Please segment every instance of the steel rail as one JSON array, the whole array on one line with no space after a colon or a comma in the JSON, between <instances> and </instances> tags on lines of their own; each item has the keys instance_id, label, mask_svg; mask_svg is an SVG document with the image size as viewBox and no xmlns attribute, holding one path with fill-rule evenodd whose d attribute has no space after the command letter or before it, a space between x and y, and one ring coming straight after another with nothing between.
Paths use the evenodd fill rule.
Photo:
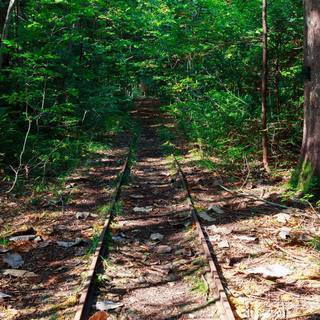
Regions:
<instances>
[{"instance_id":1,"label":"steel rail","mask_svg":"<svg viewBox=\"0 0 320 320\"><path fill-rule=\"evenodd\" d=\"M113 212L120 195L124 176L129 166L129 162L131 155L131 147L120 172L118 184L115 192L113 196L107 218L104 223L103 229L100 235L98 244L96 249L82 290L83 290L78 302L77 310L75 315L74 320L87 320L92 306L92 301L94 290L94 281L99 265L100 259L105 253L106 248L105 245L106 235L113 217ZM210 267L211 279L210 283L218 303L217 302L217 307L221 320L235 320L233 312L220 278L219 273L210 250L198 216L190 190L187 179L178 161L174 156L174 161L179 173L184 188L187 194L187 198L189 203L191 216L196 227L198 236L203 248L204 254Z\"/></svg>"},{"instance_id":2,"label":"steel rail","mask_svg":"<svg viewBox=\"0 0 320 320\"><path fill-rule=\"evenodd\" d=\"M105 242L108 230L113 217L113 212L120 195L122 184L123 186L123 179L129 167L129 161L131 157L132 150L130 145L126 159L121 169L115 193L114 193L111 201L111 205L107 215L108 215L104 223L104 225L100 235L98 244L93 256L85 282L80 298L78 302L77 310L75 315L74 320L86 320L88 319L92 303L92 299L94 291L93 285L94 281L101 258L106 252Z\"/></svg>"},{"instance_id":3,"label":"steel rail","mask_svg":"<svg viewBox=\"0 0 320 320\"><path fill-rule=\"evenodd\" d=\"M204 232L201 225L199 218L190 190L187 179L183 171L181 166L176 157L174 157L174 162L178 170L184 188L187 194L187 197L189 204L191 216L196 227L199 239L202 245L204 252L206 258L209 264L211 276L211 286L214 291L215 297L219 303L217 303L218 312L221 320L235 320L235 317L223 285L219 275L218 269L212 254L209 248L207 240Z\"/></svg>"}]
</instances>

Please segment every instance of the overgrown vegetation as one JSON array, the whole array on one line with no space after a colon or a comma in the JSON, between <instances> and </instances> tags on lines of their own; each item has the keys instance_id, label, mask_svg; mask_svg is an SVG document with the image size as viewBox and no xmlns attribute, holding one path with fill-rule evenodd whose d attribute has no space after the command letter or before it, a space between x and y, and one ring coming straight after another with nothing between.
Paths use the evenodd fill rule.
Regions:
<instances>
[{"instance_id":1,"label":"overgrown vegetation","mask_svg":"<svg viewBox=\"0 0 320 320\"><path fill-rule=\"evenodd\" d=\"M5 180L13 181L14 172L20 180L31 176L43 180L66 172L78 165L82 155L91 152L96 143L103 140L105 133L116 133L128 127L129 118L127 112L131 99L125 92L130 82L130 73L122 63L129 55L125 41L117 35L117 27L111 24L111 17L116 14L102 1L44 1L19 3L10 27L10 35L8 40L3 41L6 60L1 70L0 86L1 90L0 126L1 138L0 144L2 172Z\"/></svg>"},{"instance_id":2,"label":"overgrown vegetation","mask_svg":"<svg viewBox=\"0 0 320 320\"><path fill-rule=\"evenodd\" d=\"M261 59L261 1L247 1L194 0L186 2L181 0L129 1L120 0L54 1L42 0L37 2L27 1L18 4L11 21L8 38L3 41L4 63L0 73L1 102L0 113L0 164L5 180L14 181L16 175L22 180L29 177L45 180L78 165L80 159L96 142L101 140L106 132L118 132L128 127L130 120L127 112L133 98L143 93L161 97L166 105L165 109L172 115L189 140L194 142L204 152L216 154L233 164L239 164L244 159L260 159ZM303 44L303 15L301 2L292 0L270 1L268 14L269 32L269 115L268 130L273 168L280 166L287 167L296 159L301 142L303 107L302 67ZM173 147L168 143L166 152L171 152Z\"/></svg>"},{"instance_id":3,"label":"overgrown vegetation","mask_svg":"<svg viewBox=\"0 0 320 320\"><path fill-rule=\"evenodd\" d=\"M167 6L167 18L175 22L170 25L169 41L161 41L156 47L160 46L164 55L163 62L167 67L159 77L164 85L162 91L171 103L166 107L174 116L187 137L205 150L217 153L232 162L236 163L245 157L258 158L260 154L260 129L259 120L261 105L260 99L261 65L261 1L248 2L238 1L227 2L215 1L194 1L185 5L179 1ZM278 165L279 161L295 159L300 146L303 93L301 73L303 30L302 7L299 2L287 0L269 3L269 26L270 30L269 51L269 134L274 165Z\"/></svg>"}]
</instances>

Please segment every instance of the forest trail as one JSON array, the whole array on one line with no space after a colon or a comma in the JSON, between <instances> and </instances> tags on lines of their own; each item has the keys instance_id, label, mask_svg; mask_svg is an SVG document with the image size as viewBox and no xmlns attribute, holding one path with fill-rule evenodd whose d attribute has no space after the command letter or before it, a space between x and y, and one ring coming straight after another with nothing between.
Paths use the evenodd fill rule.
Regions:
<instances>
[{"instance_id":1,"label":"forest trail","mask_svg":"<svg viewBox=\"0 0 320 320\"><path fill-rule=\"evenodd\" d=\"M217 310L214 299L211 295L206 280L208 268L207 263L199 249L200 245L192 228L189 207L181 183L170 170L171 161L164 157L161 148L161 142L158 137L157 129L162 125L158 121L160 117L158 108L153 106L152 101L140 105L134 113L134 118L141 123L141 131L137 146L136 162L131 169L131 180L129 184L122 188L120 199L122 207L121 213L117 216L112 224L113 241L109 255L105 263L103 272L98 276L101 280L100 288L96 301L108 301L119 302L124 306L111 313L111 319L220 319Z\"/></svg>"},{"instance_id":2,"label":"forest trail","mask_svg":"<svg viewBox=\"0 0 320 320\"><path fill-rule=\"evenodd\" d=\"M95 297L88 299L92 314L105 306L115 308L108 311L108 320L168 319L220 319L220 306L211 285L211 274L200 242L190 216L190 205L172 154L176 156L184 174L212 255L235 315L242 319L268 319L282 320L289 317L304 320L319 319L319 253L313 238L319 229L319 217L314 211L270 204L278 201L282 189L270 180L241 181L242 175L236 179L232 170L219 166L219 159L205 156L197 146L186 142L170 117L160 111L160 101L151 99L142 99L131 112L132 130L105 137L107 147L93 153L87 163L73 172L58 189L39 195L38 202L28 202L24 199L9 198L3 203L7 245L0 247L0 282L1 292L9 295L0 306L0 318L15 320L72 320L81 305L80 295L85 293L85 282L102 227L111 209L110 204L121 182L120 175L125 177L110 229L109 254L102 259L102 266L92 280ZM130 174L121 175L128 153L131 136L137 136L131 147ZM8 258L12 253L22 258L19 270L8 269ZM12 236L30 235L32 240L14 241ZM80 319L89 320L88 315ZM283 274L274 276L280 270Z\"/></svg>"},{"instance_id":3,"label":"forest trail","mask_svg":"<svg viewBox=\"0 0 320 320\"><path fill-rule=\"evenodd\" d=\"M191 148L174 128L170 119L149 101L144 99L132 116L141 123L141 134L137 147L136 162L131 170L132 182L122 190L121 197L124 215L115 218L113 246L101 277L108 280L101 286L98 301L119 301L123 306L113 315L115 319L222 319L218 311L219 306L207 285L209 281L207 261L203 257L200 244L197 240L195 230L188 227L190 221L186 194L175 168L171 167L175 161L169 156L171 152L179 155L182 169L189 184L190 191L201 220L201 224L224 286L236 315L243 319L285 319L289 317L306 320L319 319L319 299L317 278L318 270L316 254L310 246L311 234L318 222L316 214L306 215L303 209L274 205L270 201L279 202L277 190L271 181L262 181L253 186L244 186L244 182L233 182L232 172L216 169L214 159L204 161L202 157L197 159ZM225 191L224 186L232 189L243 188L244 194ZM209 169L202 166L211 163ZM159 241L152 241L153 235Z\"/></svg>"},{"instance_id":4,"label":"forest trail","mask_svg":"<svg viewBox=\"0 0 320 320\"><path fill-rule=\"evenodd\" d=\"M158 0L151 1L87 0L32 1L4 0L0 7L0 256L0 320L90 320L88 314L97 312L96 303L102 308L108 307L103 319L178 319L216 317L217 296L227 316L251 320L320 320L320 106L320 68L320 1L265 0L255 1L224 1L212 0L182 1ZM210 292L209 277L216 284Z\"/></svg>"}]
</instances>

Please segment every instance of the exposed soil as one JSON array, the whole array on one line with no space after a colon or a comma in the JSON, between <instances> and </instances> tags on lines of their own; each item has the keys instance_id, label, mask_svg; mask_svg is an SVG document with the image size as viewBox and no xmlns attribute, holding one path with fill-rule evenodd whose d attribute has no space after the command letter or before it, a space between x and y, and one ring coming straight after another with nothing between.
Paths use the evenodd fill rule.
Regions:
<instances>
[{"instance_id":1,"label":"exposed soil","mask_svg":"<svg viewBox=\"0 0 320 320\"><path fill-rule=\"evenodd\" d=\"M107 301L120 302L124 305L109 313L112 319L219 319L216 307L208 286L206 278L208 269L207 263L201 254L200 245L197 240L195 231L191 225L190 213L185 192L176 174L170 171L171 160L164 157L161 148L161 143L157 137L158 120L160 116L158 110L154 110L151 105L143 106L141 104L135 117L141 122L141 135L137 148L136 162L131 170L131 182L123 190L121 196L123 207L122 213L113 221L113 240L108 258L104 264L104 271L98 277L100 291L95 301ZM152 237L157 234L160 238L153 241Z\"/></svg>"}]
</instances>

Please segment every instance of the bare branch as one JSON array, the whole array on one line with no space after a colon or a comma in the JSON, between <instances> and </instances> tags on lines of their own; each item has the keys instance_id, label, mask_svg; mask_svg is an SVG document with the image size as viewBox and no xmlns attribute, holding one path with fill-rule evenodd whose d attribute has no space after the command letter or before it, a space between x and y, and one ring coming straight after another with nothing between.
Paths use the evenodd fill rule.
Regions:
<instances>
[{"instance_id":1,"label":"bare branch","mask_svg":"<svg viewBox=\"0 0 320 320\"><path fill-rule=\"evenodd\" d=\"M13 183L11 187L7 192L8 193L10 193L14 188L17 182L19 173L22 167L22 159L25 152L27 142L30 132L32 124L32 120L30 119L28 119L28 128L25 136L23 145L19 158L19 165L17 169L14 169L11 165L10 167L14 172L15 173L15 177Z\"/></svg>"}]
</instances>

